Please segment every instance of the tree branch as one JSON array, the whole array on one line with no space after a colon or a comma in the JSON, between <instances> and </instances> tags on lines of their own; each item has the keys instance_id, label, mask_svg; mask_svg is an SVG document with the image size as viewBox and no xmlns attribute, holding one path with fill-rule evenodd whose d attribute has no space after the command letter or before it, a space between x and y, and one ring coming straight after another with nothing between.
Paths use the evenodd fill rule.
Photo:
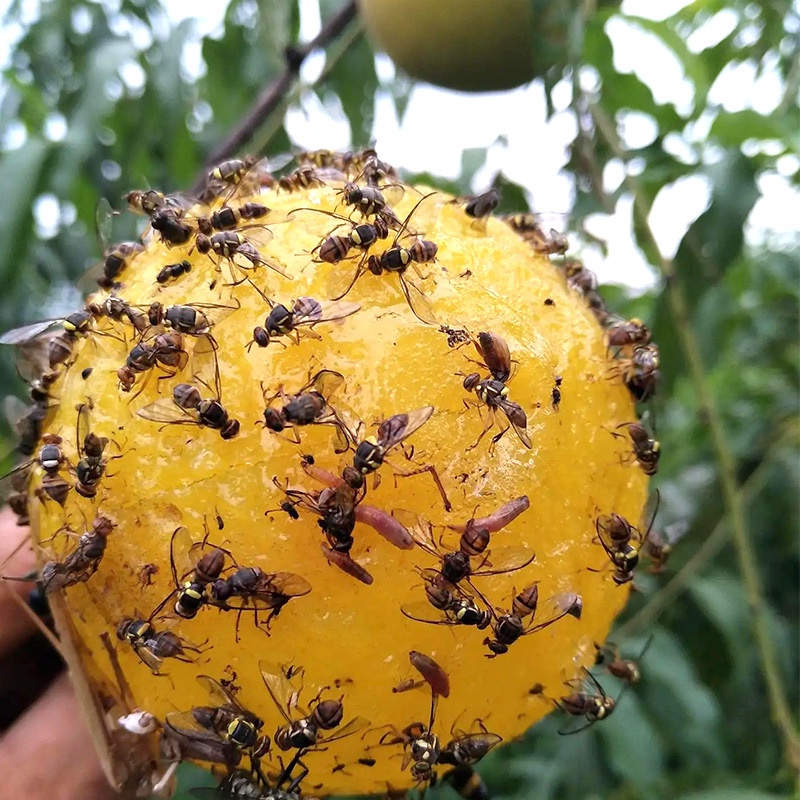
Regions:
<instances>
[{"instance_id":1,"label":"tree branch","mask_svg":"<svg viewBox=\"0 0 800 800\"><path fill-rule=\"evenodd\" d=\"M343 33L356 17L357 10L355 0L348 0L347 4L324 24L318 34L310 41L303 45L292 45L286 49L284 71L261 93L252 106L239 123L230 133L208 156L203 174L195 184L194 191L198 191L209 169L222 161L236 156L264 122L281 104L284 98L296 81L301 67L306 58L313 52L324 47Z\"/></svg>"}]
</instances>

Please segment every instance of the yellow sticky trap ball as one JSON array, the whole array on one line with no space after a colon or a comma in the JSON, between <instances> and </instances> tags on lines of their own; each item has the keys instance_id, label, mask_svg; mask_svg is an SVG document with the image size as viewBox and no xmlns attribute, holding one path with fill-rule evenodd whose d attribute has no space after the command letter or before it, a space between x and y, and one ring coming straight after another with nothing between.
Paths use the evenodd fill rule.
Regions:
<instances>
[{"instance_id":1,"label":"yellow sticky trap ball","mask_svg":"<svg viewBox=\"0 0 800 800\"><path fill-rule=\"evenodd\" d=\"M68 657L112 781L141 793L165 786L178 759L207 761L221 775L236 765L284 789L307 768L297 791L308 797L402 790L452 768L461 737L478 734L484 749L519 736L575 686L629 595L597 537L596 518L614 513L638 523L648 484L618 426L636 420L633 400L598 319L573 280L539 251L560 249L545 237L532 249L532 224L491 217L492 200L470 202L402 183L371 153L351 157L315 153L278 184L257 163L226 163L211 175L202 206L148 192L130 199L152 213L142 249L105 262L104 290L92 297L89 313L58 338L71 352L50 392L60 402L43 423L43 433L61 438L62 463L31 469L29 510L45 582ZM304 734L309 737L291 776L281 774ZM466 565L473 577L446 576Z\"/></svg>"}]
</instances>

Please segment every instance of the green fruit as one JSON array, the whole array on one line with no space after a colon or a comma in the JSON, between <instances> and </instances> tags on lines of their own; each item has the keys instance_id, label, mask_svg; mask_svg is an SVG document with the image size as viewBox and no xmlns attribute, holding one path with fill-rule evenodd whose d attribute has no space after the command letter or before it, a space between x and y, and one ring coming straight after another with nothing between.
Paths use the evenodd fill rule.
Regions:
<instances>
[{"instance_id":1,"label":"green fruit","mask_svg":"<svg viewBox=\"0 0 800 800\"><path fill-rule=\"evenodd\" d=\"M377 48L387 53L398 66L412 77L448 88L473 92L511 89L544 74L549 68L566 61L566 44L569 21L577 4L575 0L480 0L360 0L361 12L368 32Z\"/></svg>"}]
</instances>

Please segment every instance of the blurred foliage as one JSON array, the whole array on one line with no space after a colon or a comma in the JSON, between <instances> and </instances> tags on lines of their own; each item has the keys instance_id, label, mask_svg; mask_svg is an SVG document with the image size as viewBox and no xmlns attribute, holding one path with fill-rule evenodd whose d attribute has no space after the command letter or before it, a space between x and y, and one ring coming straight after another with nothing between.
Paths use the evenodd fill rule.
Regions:
<instances>
[{"instance_id":1,"label":"blurred foliage","mask_svg":"<svg viewBox=\"0 0 800 800\"><path fill-rule=\"evenodd\" d=\"M662 444L659 529L681 538L664 575L637 574L638 589L615 637L627 657L637 657L654 634L642 661L643 682L626 692L613 717L576 736L557 736L564 723L554 715L520 741L493 753L480 769L496 799L663 798L690 800L764 800L788 795L797 776L772 717L744 586L731 536L731 522L701 389L706 388L723 426L757 559L770 635L777 652L776 673L794 715L798 706L798 503L800 480L798 461L798 302L800 270L799 242L746 236L750 214L770 175L798 185L798 104L800 17L782 0L696 0L660 22L603 7L585 20L576 15L571 34L570 66L546 77L546 87L571 84L576 131L569 168L576 178L574 220L611 208L632 186L602 182L607 165L626 161L647 204L681 177L702 176L710 187L710 205L689 227L674 257L674 284L687 301L689 332L706 369L702 388L690 374L679 332L687 323L676 317L664 279L644 296L632 298L619 286L603 289L614 310L649 320L661 349L663 384L647 412ZM55 0L38 4L12 2L2 26L11 46L0 83L0 181L6 190L0 198L0 330L76 306L75 280L97 256L95 209L99 197L118 198L126 189L153 185L168 191L192 185L207 154L242 117L255 95L284 69L284 49L299 36L299 11L292 0L231 1L220 26L202 37L193 22L172 23L158 0L111 0L78 4ZM332 46L322 80L294 90L286 100L293 107L313 96L349 120L353 147L369 143L378 82L370 46L352 34L345 47ZM676 57L694 92L686 108L658 102L640 76L618 72L607 24L612 17L649 34ZM729 111L709 102L710 89L724 71L742 64L778 78L785 96L773 112ZM632 112L651 119L659 131L651 145L622 153L594 124L601 116L619 124ZM483 150L464 153L462 176L455 182L422 175L428 183L464 193L487 158ZM255 140L274 155L292 147L280 118L269 120ZM686 45L690 35L723 13L729 23L723 36L700 51ZM411 86L402 76L380 87L403 117ZM634 230L638 246L655 268L661 259L640 220ZM499 174L506 203L519 209L526 194ZM133 236L130 219L113 218L114 240ZM7 386L14 374L6 359L0 377ZM342 6L324 0L323 19ZM602 678L612 692L620 692L612 678ZM443 786L428 797L453 794Z\"/></svg>"}]
</instances>

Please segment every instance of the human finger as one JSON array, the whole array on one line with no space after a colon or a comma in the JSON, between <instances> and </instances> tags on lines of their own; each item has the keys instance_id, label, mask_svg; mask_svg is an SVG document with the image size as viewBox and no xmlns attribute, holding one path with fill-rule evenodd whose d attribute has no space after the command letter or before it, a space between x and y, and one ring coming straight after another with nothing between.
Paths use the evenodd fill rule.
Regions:
<instances>
[{"instance_id":1,"label":"human finger","mask_svg":"<svg viewBox=\"0 0 800 800\"><path fill-rule=\"evenodd\" d=\"M0 657L14 649L24 640L35 632L36 627L31 615L26 613L23 607L27 595L35 586L35 581L1 580L0 585ZM33 551L28 541L29 529L15 525L15 515L8 509L3 509L0 513L0 561L2 576L14 578L29 574L35 567L35 563Z\"/></svg>"},{"instance_id":2,"label":"human finger","mask_svg":"<svg viewBox=\"0 0 800 800\"><path fill-rule=\"evenodd\" d=\"M3 777L3 796L36 800L111 800L119 797L106 781L68 678L62 674L0 740L0 773Z\"/></svg>"}]
</instances>

